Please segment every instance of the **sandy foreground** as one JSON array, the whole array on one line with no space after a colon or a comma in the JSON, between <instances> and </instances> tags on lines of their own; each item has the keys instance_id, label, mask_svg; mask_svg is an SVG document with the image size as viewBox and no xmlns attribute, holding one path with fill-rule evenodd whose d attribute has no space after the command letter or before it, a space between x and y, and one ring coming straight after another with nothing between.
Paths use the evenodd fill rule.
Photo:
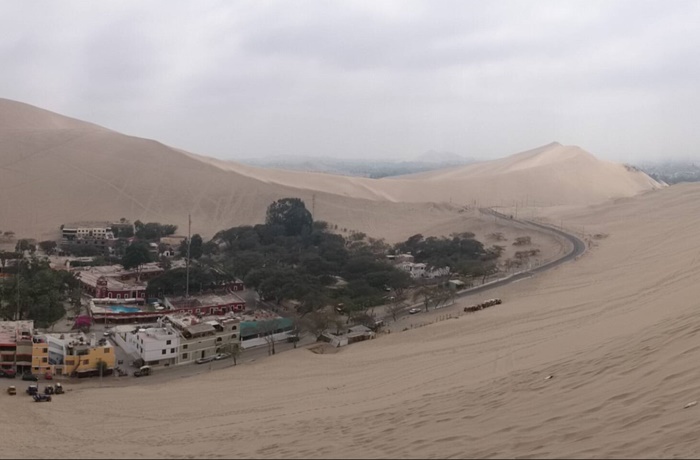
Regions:
<instances>
[{"instance_id":1,"label":"sandy foreground","mask_svg":"<svg viewBox=\"0 0 700 460\"><path fill-rule=\"evenodd\" d=\"M77 388L48 404L34 404L26 396L2 396L4 456L73 457L300 457L323 458L358 457L696 457L700 451L698 405L684 410L685 404L700 399L697 363L700 356L700 250L697 246L697 229L700 225L700 186L676 186L618 202L566 211L566 221L606 234L580 260L488 294L503 298L503 306L355 345L334 354L317 355L305 350L291 351L260 362L163 384L148 383L122 388Z\"/></svg>"}]
</instances>

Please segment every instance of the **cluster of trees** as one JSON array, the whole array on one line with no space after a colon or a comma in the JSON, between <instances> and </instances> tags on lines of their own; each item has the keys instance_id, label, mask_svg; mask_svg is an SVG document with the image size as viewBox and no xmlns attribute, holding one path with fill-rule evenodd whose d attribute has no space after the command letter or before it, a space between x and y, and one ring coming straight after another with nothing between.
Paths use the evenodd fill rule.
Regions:
<instances>
[{"instance_id":1,"label":"cluster of trees","mask_svg":"<svg viewBox=\"0 0 700 460\"><path fill-rule=\"evenodd\" d=\"M225 272L244 280L247 286L256 290L263 299L279 302L291 299L300 301L299 310L308 313L328 304L342 303L350 310L361 309L383 303L387 289L407 287L410 283L409 275L397 269L385 261L383 255L377 255L378 242L358 233L347 240L341 236L328 231L328 224L320 221L315 222L302 201L296 198L284 198L273 203L268 207L265 224L235 227L219 232L213 239L214 245L206 244L204 249L222 266Z\"/></svg>"},{"instance_id":2,"label":"cluster of trees","mask_svg":"<svg viewBox=\"0 0 700 460\"><path fill-rule=\"evenodd\" d=\"M178 227L176 225L166 224L162 224L155 222L144 223L139 220L134 222L134 227L135 231L134 236L141 240L151 241L155 241L162 237L172 235L176 232Z\"/></svg>"},{"instance_id":3,"label":"cluster of trees","mask_svg":"<svg viewBox=\"0 0 700 460\"><path fill-rule=\"evenodd\" d=\"M185 268L175 268L164 272L164 273L148 281L147 288L147 295L150 297L159 297L171 295L179 296L185 294L187 285L187 274ZM217 290L223 285L234 278L230 275L212 267L200 265L195 265L190 268L189 279L189 292L193 293Z\"/></svg>"},{"instance_id":4,"label":"cluster of trees","mask_svg":"<svg viewBox=\"0 0 700 460\"><path fill-rule=\"evenodd\" d=\"M504 249L502 246L493 246L486 249L483 244L474 238L475 234L468 232L454 234L449 237L431 237L425 238L420 234L415 235L400 243L395 246L395 252L402 253L411 253L416 263L425 263L431 266L440 267L449 266L452 272L468 276L482 276L486 273L492 273L495 267L495 261L502 253Z\"/></svg>"},{"instance_id":5,"label":"cluster of trees","mask_svg":"<svg viewBox=\"0 0 700 460\"><path fill-rule=\"evenodd\" d=\"M74 305L79 305L79 282L72 273L61 270L52 270L47 261L33 257L29 259L19 258L15 266L16 272L14 277L0 279L0 316L5 319L32 319L38 327L45 327L60 319L65 313L65 303L69 301Z\"/></svg>"}]
</instances>

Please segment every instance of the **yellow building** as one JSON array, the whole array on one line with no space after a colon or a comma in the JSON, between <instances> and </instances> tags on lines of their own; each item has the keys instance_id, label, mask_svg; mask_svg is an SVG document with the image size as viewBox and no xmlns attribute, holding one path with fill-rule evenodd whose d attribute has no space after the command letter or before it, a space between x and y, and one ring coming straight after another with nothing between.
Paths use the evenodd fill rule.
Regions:
<instances>
[{"instance_id":1,"label":"yellow building","mask_svg":"<svg viewBox=\"0 0 700 460\"><path fill-rule=\"evenodd\" d=\"M48 345L44 340L35 338L33 342L32 353L32 373L36 375L43 375L49 372L53 373L52 367L49 362Z\"/></svg>"},{"instance_id":2,"label":"yellow building","mask_svg":"<svg viewBox=\"0 0 700 460\"><path fill-rule=\"evenodd\" d=\"M106 345L99 345L93 346L86 344L66 345L66 354L63 369L63 374L71 376L76 375L99 375L99 370L100 362L106 363L106 370L113 370L115 365L115 357L114 346L108 342Z\"/></svg>"}]
</instances>

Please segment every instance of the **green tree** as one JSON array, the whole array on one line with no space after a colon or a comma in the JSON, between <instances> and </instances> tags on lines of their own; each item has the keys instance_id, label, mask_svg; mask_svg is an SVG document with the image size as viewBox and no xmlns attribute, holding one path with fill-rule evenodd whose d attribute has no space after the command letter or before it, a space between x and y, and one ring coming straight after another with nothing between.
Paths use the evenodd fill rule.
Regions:
<instances>
[{"instance_id":1,"label":"green tree","mask_svg":"<svg viewBox=\"0 0 700 460\"><path fill-rule=\"evenodd\" d=\"M298 236L311 231L313 224L313 219L311 213L307 210L303 201L298 198L284 198L274 202L268 207L266 217L266 225L271 226L279 226L283 228L286 236Z\"/></svg>"},{"instance_id":2,"label":"green tree","mask_svg":"<svg viewBox=\"0 0 700 460\"><path fill-rule=\"evenodd\" d=\"M57 246L57 245L56 241L51 240L47 240L39 243L39 245L40 249L48 255L51 255L55 253Z\"/></svg>"},{"instance_id":3,"label":"green tree","mask_svg":"<svg viewBox=\"0 0 700 460\"><path fill-rule=\"evenodd\" d=\"M121 261L121 265L127 270L135 269L137 276L137 280L140 280L140 276L143 265L151 261L152 259L148 246L144 243L140 242L135 242L127 247Z\"/></svg>"},{"instance_id":4,"label":"green tree","mask_svg":"<svg viewBox=\"0 0 700 460\"><path fill-rule=\"evenodd\" d=\"M15 250L17 252L23 252L28 251L32 253L36 252L36 246L26 239L21 239L16 243Z\"/></svg>"},{"instance_id":5,"label":"green tree","mask_svg":"<svg viewBox=\"0 0 700 460\"><path fill-rule=\"evenodd\" d=\"M198 234L192 235L189 251L190 249L190 259L199 259L203 254L203 247L204 245L202 237ZM188 243L187 238L181 242L179 250L181 257L187 257L188 249Z\"/></svg>"}]
</instances>

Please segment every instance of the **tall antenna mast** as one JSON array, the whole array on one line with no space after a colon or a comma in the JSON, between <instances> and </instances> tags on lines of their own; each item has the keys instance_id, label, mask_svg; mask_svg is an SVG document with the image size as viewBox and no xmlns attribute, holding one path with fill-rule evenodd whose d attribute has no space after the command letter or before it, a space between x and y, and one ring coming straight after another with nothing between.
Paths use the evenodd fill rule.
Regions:
<instances>
[{"instance_id":1,"label":"tall antenna mast","mask_svg":"<svg viewBox=\"0 0 700 460\"><path fill-rule=\"evenodd\" d=\"M189 271L190 259L191 237L191 214L188 214L188 230L187 247L186 270L186 298L189 298Z\"/></svg>"}]
</instances>

